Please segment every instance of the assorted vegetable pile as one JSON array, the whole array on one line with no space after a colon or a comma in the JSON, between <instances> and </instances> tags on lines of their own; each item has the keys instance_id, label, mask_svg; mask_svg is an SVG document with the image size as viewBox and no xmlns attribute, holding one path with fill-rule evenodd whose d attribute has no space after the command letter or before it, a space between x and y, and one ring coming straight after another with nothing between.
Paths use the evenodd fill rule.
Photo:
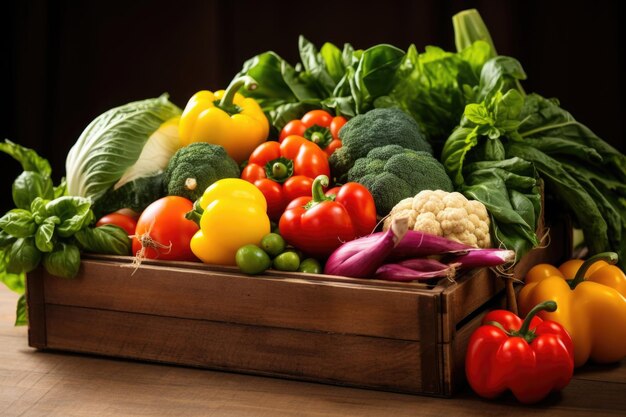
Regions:
<instances>
[{"instance_id":1,"label":"assorted vegetable pile","mask_svg":"<svg viewBox=\"0 0 626 417\"><path fill-rule=\"evenodd\" d=\"M626 266L626 157L561 108L557 100L524 91L521 83L527 76L518 60L498 54L479 14L474 9L453 16L457 52L428 45L422 53L412 44L406 51L385 43L363 50L326 43L319 49L301 36L298 44L301 62L293 66L271 51L247 60L226 90L197 92L182 110L163 96L110 109L87 126L67 155L65 182L53 187L48 162L33 151L6 140L0 148L22 164L24 172L14 181L12 195L16 207L0 218L0 278L12 289L23 294L25 275L41 264L51 274L70 279L77 274L82 251L134 256L137 268L145 258L238 266L243 273L256 276L270 268L284 271L331 274L363 279L437 282L470 268L511 266L533 248L549 243L537 234L544 196L568 215L583 232L585 244L592 255L610 251L609 263ZM472 338L466 367L471 386L480 394L490 398L509 388L523 402L533 402L568 383L573 368L588 360L614 361L626 356L625 334L611 331L605 317L620 316L619 328L626 328L626 277L617 266L583 267L576 274L574 268L531 270L519 299L527 321L495 311ZM523 370L503 362L499 352L513 339L525 341ZM521 382L514 374L543 376L547 360L559 367L540 389ZM24 296L18 302L18 323L26 322ZM574 303L581 303L591 312L578 320ZM550 352L541 351L538 340L558 346ZM540 322L537 313L557 322Z\"/></svg>"}]
</instances>

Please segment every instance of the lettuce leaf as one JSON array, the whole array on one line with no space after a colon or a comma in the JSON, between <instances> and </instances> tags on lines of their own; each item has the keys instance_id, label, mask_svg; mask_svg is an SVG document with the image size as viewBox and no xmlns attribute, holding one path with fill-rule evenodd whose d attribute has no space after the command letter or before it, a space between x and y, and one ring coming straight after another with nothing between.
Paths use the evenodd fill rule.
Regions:
<instances>
[{"instance_id":1,"label":"lettuce leaf","mask_svg":"<svg viewBox=\"0 0 626 417\"><path fill-rule=\"evenodd\" d=\"M157 98L134 102L112 109L99 116L88 125L69 152L66 161L67 194L75 196L90 197L93 201L103 194L120 179L127 169L137 161L146 143L150 137L163 123L172 118L180 115L181 110L168 100L168 96L165 94Z\"/></svg>"}]
</instances>

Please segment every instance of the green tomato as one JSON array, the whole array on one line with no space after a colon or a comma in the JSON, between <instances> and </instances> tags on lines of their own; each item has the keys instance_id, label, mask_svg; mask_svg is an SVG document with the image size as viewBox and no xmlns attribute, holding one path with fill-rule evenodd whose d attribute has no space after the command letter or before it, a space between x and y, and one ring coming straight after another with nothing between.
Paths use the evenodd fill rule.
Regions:
<instances>
[{"instance_id":1,"label":"green tomato","mask_svg":"<svg viewBox=\"0 0 626 417\"><path fill-rule=\"evenodd\" d=\"M276 233L269 233L262 238L261 243L261 248L269 255L273 257L278 255L284 251L286 247L286 243L282 236Z\"/></svg>"},{"instance_id":2,"label":"green tomato","mask_svg":"<svg viewBox=\"0 0 626 417\"><path fill-rule=\"evenodd\" d=\"M287 251L280 254L274 259L273 264L274 268L278 270L285 271L290 271L292 272L297 271L300 264L300 258L296 252L291 251Z\"/></svg>"},{"instance_id":3,"label":"green tomato","mask_svg":"<svg viewBox=\"0 0 626 417\"><path fill-rule=\"evenodd\" d=\"M317 260L313 258L306 258L301 262L297 271L302 272L316 274L321 274L322 272L322 268L321 263Z\"/></svg>"},{"instance_id":4,"label":"green tomato","mask_svg":"<svg viewBox=\"0 0 626 417\"><path fill-rule=\"evenodd\" d=\"M243 246L237 250L235 258L237 266L239 267L242 272L252 275L261 273L270 267L271 261L267 253L262 249L256 245L252 244L248 244Z\"/></svg>"}]
</instances>

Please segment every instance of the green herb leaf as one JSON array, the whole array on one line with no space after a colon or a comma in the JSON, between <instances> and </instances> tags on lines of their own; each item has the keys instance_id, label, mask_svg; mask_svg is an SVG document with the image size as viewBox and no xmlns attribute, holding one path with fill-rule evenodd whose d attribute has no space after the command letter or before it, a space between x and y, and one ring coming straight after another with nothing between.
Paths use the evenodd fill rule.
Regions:
<instances>
[{"instance_id":1,"label":"green herb leaf","mask_svg":"<svg viewBox=\"0 0 626 417\"><path fill-rule=\"evenodd\" d=\"M37 197L41 197L47 199L51 199L54 197L54 193L52 181L48 176L45 176L34 171L23 171L15 180L12 187L12 196L16 207L23 209L29 209L32 201Z\"/></svg>"},{"instance_id":2,"label":"green herb leaf","mask_svg":"<svg viewBox=\"0 0 626 417\"><path fill-rule=\"evenodd\" d=\"M90 200L82 197L64 196L47 203L45 209L49 216L56 216L61 220L56 229L60 237L67 237L71 236L81 229L88 226L94 220L94 216L91 210L91 204Z\"/></svg>"},{"instance_id":3,"label":"green herb leaf","mask_svg":"<svg viewBox=\"0 0 626 417\"><path fill-rule=\"evenodd\" d=\"M88 252L116 255L129 255L131 252L131 240L125 230L118 226L109 224L94 228L86 228L74 234L80 248Z\"/></svg>"},{"instance_id":4,"label":"green herb leaf","mask_svg":"<svg viewBox=\"0 0 626 417\"><path fill-rule=\"evenodd\" d=\"M53 216L52 218L46 218L43 223L39 226L35 235L35 242L37 249L43 252L49 252L53 250L54 244L53 237L56 225L54 221L59 219Z\"/></svg>"},{"instance_id":5,"label":"green herb leaf","mask_svg":"<svg viewBox=\"0 0 626 417\"><path fill-rule=\"evenodd\" d=\"M0 143L0 151L4 152L11 156L21 164L24 171L33 171L45 177L49 177L51 173L51 168L49 162L45 159L41 157L33 150L14 143L7 139L6 138L4 143Z\"/></svg>"},{"instance_id":6,"label":"green herb leaf","mask_svg":"<svg viewBox=\"0 0 626 417\"><path fill-rule=\"evenodd\" d=\"M0 228L2 229L7 233L18 238L24 238L33 236L36 230L36 224L30 211L22 209L12 209L0 218Z\"/></svg>"},{"instance_id":7,"label":"green herb leaf","mask_svg":"<svg viewBox=\"0 0 626 417\"><path fill-rule=\"evenodd\" d=\"M7 263L6 267L6 271L14 274L27 273L35 269L38 265L41 259L41 252L38 250L32 237L20 238L13 243L6 254L6 259Z\"/></svg>"},{"instance_id":8,"label":"green herb leaf","mask_svg":"<svg viewBox=\"0 0 626 417\"><path fill-rule=\"evenodd\" d=\"M50 274L60 277L67 278L74 278L78 272L80 265L80 252L77 246L61 242L58 242L55 246L52 252L46 253L43 256L43 265Z\"/></svg>"},{"instance_id":9,"label":"green herb leaf","mask_svg":"<svg viewBox=\"0 0 626 417\"><path fill-rule=\"evenodd\" d=\"M17 303L16 312L15 326L21 326L28 325L28 312L27 308L26 297L23 293L19 298Z\"/></svg>"}]
</instances>

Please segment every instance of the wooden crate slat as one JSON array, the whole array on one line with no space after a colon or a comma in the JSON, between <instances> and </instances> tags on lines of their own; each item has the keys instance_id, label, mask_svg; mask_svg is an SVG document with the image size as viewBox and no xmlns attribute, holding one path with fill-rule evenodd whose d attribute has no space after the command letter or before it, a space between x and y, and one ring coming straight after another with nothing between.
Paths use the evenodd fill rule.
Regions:
<instances>
[{"instance_id":1,"label":"wooden crate slat","mask_svg":"<svg viewBox=\"0 0 626 417\"><path fill-rule=\"evenodd\" d=\"M381 288L355 288L331 282L247 277L242 275L152 266L144 266L131 277L131 269L95 261L83 261L79 279L65 280L45 274L46 303L168 316L279 327L394 338L408 340L420 340L420 321L424 316L419 314L419 304L434 294L409 292Z\"/></svg>"},{"instance_id":2,"label":"wooden crate slat","mask_svg":"<svg viewBox=\"0 0 626 417\"><path fill-rule=\"evenodd\" d=\"M54 305L48 305L45 312L48 320L47 337L48 348L170 363L234 371L382 389L404 392L442 394L428 391L429 387L423 385L421 378L423 362L420 342L295 330L186 319Z\"/></svg>"}]
</instances>

